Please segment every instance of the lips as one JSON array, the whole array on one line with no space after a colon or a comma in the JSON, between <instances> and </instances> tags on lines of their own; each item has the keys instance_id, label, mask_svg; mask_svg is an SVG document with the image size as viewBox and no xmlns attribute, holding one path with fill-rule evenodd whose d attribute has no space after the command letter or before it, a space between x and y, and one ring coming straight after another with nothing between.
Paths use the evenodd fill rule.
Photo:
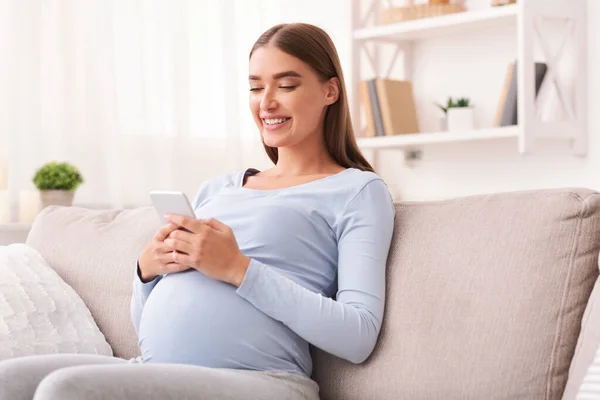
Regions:
<instances>
[{"instance_id":1,"label":"lips","mask_svg":"<svg viewBox=\"0 0 600 400\"><path fill-rule=\"evenodd\" d=\"M262 122L265 129L272 130L278 129L287 124L291 119L291 117L281 116L277 116L261 117Z\"/></svg>"}]
</instances>

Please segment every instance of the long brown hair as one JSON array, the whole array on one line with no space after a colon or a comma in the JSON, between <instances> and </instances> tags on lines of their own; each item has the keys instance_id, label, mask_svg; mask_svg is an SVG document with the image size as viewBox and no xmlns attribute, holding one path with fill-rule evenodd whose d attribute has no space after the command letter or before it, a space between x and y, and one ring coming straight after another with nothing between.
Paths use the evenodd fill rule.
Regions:
<instances>
[{"instance_id":1,"label":"long brown hair","mask_svg":"<svg viewBox=\"0 0 600 400\"><path fill-rule=\"evenodd\" d=\"M264 32L253 45L249 57L258 49L269 44L276 46L280 50L301 60L313 68L323 82L337 76L339 83L339 97L337 101L329 106L325 113L324 126L324 140L327 150L333 159L340 165L346 168L356 168L361 170L374 172L373 168L363 156L356 142L351 120L343 74L338 54L334 44L328 34L319 27L305 23L278 24ZM276 165L278 160L278 149L262 143L269 157Z\"/></svg>"}]
</instances>

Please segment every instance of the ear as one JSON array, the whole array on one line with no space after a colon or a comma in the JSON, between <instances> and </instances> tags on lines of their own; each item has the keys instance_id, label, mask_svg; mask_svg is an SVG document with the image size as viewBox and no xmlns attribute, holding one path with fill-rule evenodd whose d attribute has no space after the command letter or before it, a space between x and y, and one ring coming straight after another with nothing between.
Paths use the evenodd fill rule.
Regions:
<instances>
[{"instance_id":1,"label":"ear","mask_svg":"<svg viewBox=\"0 0 600 400\"><path fill-rule=\"evenodd\" d=\"M339 98L340 87L339 84L339 80L337 77L333 77L327 81L326 86L327 87L326 96L325 100L327 105L330 105L336 102Z\"/></svg>"}]
</instances>

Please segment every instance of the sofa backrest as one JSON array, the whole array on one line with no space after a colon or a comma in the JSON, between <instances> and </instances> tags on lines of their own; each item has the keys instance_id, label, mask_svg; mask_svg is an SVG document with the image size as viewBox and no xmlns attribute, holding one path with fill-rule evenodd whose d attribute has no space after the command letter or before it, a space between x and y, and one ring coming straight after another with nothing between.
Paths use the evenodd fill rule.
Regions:
<instances>
[{"instance_id":1,"label":"sofa backrest","mask_svg":"<svg viewBox=\"0 0 600 400\"><path fill-rule=\"evenodd\" d=\"M363 365L353 365L318 350L314 351L315 379L321 383L322 398L326 400L375 398L385 399L561 399L578 338L582 316L598 274L597 262L600 245L600 195L588 190L544 190L474 196L450 200L420 203L398 204L393 246L389 259L387 287L388 295L383 327L374 353Z\"/></svg>"},{"instance_id":2,"label":"sofa backrest","mask_svg":"<svg viewBox=\"0 0 600 400\"><path fill-rule=\"evenodd\" d=\"M582 316L598 274L597 264L600 245L600 195L585 189L559 189L474 196L442 201L397 204L396 228L388 265L386 314L378 344L372 356L362 365L353 365L314 348L314 377L320 385L323 400L376 398L381 400L413 398L560 399L566 383L571 362L577 345L578 357L588 362L590 355L586 349L595 348L600 338L596 331L587 330L586 343L577 343ZM140 354L129 314L131 287L137 256L159 226L157 215L151 207L128 210L95 211L74 207L47 207L37 217L27 240L83 298L117 356L131 358ZM597 307L587 311L589 320L600 320ZM586 365L580 364L573 381L581 378Z\"/></svg>"},{"instance_id":3,"label":"sofa backrest","mask_svg":"<svg viewBox=\"0 0 600 400\"><path fill-rule=\"evenodd\" d=\"M152 207L124 210L92 210L74 207L49 206L42 210L36 218L28 236L26 243L39 251L50 266L55 269L61 278L76 290L91 312L117 357L132 358L140 354L130 314L130 302L134 275L138 256L160 226L157 212Z\"/></svg>"}]
</instances>

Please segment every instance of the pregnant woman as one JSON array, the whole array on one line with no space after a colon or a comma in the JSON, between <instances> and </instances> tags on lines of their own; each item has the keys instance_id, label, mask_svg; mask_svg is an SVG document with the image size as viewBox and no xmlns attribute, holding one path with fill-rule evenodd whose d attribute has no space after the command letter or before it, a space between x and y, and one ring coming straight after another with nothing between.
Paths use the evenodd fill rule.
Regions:
<instances>
[{"instance_id":1,"label":"pregnant woman","mask_svg":"<svg viewBox=\"0 0 600 400\"><path fill-rule=\"evenodd\" d=\"M273 167L262 171L250 168L215 177L201 184L192 204L197 218L166 216L166 221L140 255L133 274L132 321L138 336L141 356L130 360L92 355L69 354L22 357L0 362L0 400L143 399L319 399L319 387L312 379L311 345L356 364L368 359L378 339L385 303L385 269L394 227L394 205L387 187L360 153L352 129L340 60L332 41L322 29L308 24L281 24L268 29L254 44L249 57L249 106Z\"/></svg>"}]
</instances>

